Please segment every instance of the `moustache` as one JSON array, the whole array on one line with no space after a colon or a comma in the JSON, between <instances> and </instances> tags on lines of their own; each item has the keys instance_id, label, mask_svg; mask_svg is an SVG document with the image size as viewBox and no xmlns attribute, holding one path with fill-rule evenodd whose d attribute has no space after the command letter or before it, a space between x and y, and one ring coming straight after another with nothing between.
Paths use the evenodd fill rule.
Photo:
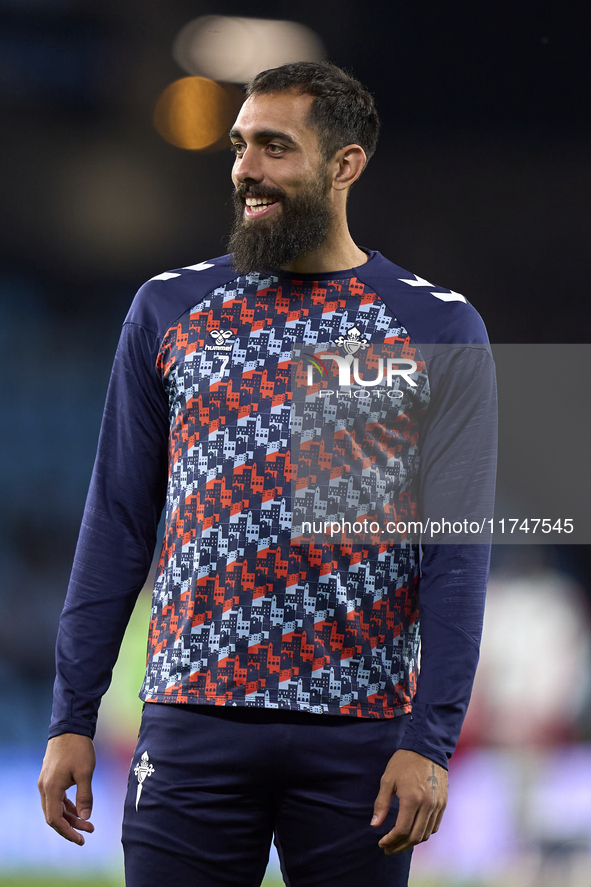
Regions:
<instances>
[{"instance_id":1,"label":"moustache","mask_svg":"<svg viewBox=\"0 0 591 887\"><path fill-rule=\"evenodd\" d=\"M233 196L235 200L239 201L243 200L247 197L258 198L274 198L278 200L283 200L286 196L285 192L281 189L273 188L260 185L252 185L240 184L235 190Z\"/></svg>"}]
</instances>

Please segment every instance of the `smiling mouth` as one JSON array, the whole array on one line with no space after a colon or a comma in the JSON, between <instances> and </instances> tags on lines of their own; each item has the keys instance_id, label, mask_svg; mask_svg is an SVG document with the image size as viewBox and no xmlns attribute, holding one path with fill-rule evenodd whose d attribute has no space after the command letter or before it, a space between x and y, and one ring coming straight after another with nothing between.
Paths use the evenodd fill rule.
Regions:
<instances>
[{"instance_id":1,"label":"smiling mouth","mask_svg":"<svg viewBox=\"0 0 591 887\"><path fill-rule=\"evenodd\" d=\"M256 214L264 212L269 207L277 203L277 199L274 197L251 197L247 196L245 199L245 203L249 214Z\"/></svg>"},{"instance_id":2,"label":"smiling mouth","mask_svg":"<svg viewBox=\"0 0 591 887\"><path fill-rule=\"evenodd\" d=\"M252 221L261 219L272 216L278 211L277 207L281 205L281 197L276 195L272 196L255 196L248 194L242 198L244 205L244 214L243 216L246 221Z\"/></svg>"}]
</instances>

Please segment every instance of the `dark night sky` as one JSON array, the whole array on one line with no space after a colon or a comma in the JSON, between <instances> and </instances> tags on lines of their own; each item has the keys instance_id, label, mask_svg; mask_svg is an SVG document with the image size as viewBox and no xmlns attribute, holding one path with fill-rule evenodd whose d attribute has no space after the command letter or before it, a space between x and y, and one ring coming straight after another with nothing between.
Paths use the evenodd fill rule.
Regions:
<instances>
[{"instance_id":1,"label":"dark night sky","mask_svg":"<svg viewBox=\"0 0 591 887\"><path fill-rule=\"evenodd\" d=\"M586 30L582 3L477 4L420 2L320 4L306 1L297 4L258 2L248 6L248 15L293 18L316 29L333 61L349 68L374 91L384 124L377 154L351 200L351 225L358 242L378 248L404 267L468 295L486 317L493 341L588 341L590 330L584 299L591 186L589 167L589 86L585 50ZM242 3L148 2L100 3L9 3L5 0L0 81L6 128L0 187L10 218L1 244L7 263L41 281L51 305L68 313L122 308L140 283L159 269L221 253L228 224L229 155L196 156L165 144L150 125L154 104L163 87L183 74L171 57L175 33L190 19L207 13L245 14ZM64 164L81 153L100 150L106 142L121 149L150 175L162 225L117 261L97 244L92 257L55 222ZM557 314L554 306L568 294L570 312Z\"/></svg>"}]
</instances>

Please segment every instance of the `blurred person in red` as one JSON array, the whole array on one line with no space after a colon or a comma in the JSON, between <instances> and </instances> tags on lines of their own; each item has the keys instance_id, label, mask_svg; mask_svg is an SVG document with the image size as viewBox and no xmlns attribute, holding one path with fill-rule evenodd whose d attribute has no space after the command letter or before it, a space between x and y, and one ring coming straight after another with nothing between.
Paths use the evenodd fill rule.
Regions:
<instances>
[{"instance_id":1,"label":"blurred person in red","mask_svg":"<svg viewBox=\"0 0 591 887\"><path fill-rule=\"evenodd\" d=\"M352 240L347 221L347 196L376 147L379 123L372 97L357 80L329 63L295 63L260 73L249 85L245 102L231 131L236 217L229 254L157 275L140 289L125 322L112 374L93 476L57 643L57 673L50 739L39 783L46 819L64 838L82 844L90 825L95 721L132 608L148 573L161 511L166 508L166 530L153 594L141 730L131 769L123 826L127 887L148 887L170 877L205 887L260 884L274 837L286 881L293 886L407 885L412 848L438 830L447 799L447 764L461 730L476 666L489 559L488 544L448 543L436 533L423 545L384 529L441 513L469 520L491 516L496 436L494 371L484 324L464 297L407 272ZM300 524L307 502L319 515L359 523L370 514L384 522L370 539L332 541L322 532L305 541ZM292 363L301 369L303 345L314 351L304 400L293 397ZM322 392L310 375L321 367ZM77 786L75 804L65 793Z\"/></svg>"},{"instance_id":2,"label":"blurred person in red","mask_svg":"<svg viewBox=\"0 0 591 887\"><path fill-rule=\"evenodd\" d=\"M577 740L577 727L583 719L587 696L591 643L588 605L583 589L570 577L556 570L548 554L554 552L551 548L529 545L507 547L503 560L488 585L484 632L478 671L474 685L471 705L465 721L460 742L465 746L477 744L516 749L550 747ZM507 657L506 637L519 625L519 642ZM550 658L545 654L550 648L554 652Z\"/></svg>"}]
</instances>

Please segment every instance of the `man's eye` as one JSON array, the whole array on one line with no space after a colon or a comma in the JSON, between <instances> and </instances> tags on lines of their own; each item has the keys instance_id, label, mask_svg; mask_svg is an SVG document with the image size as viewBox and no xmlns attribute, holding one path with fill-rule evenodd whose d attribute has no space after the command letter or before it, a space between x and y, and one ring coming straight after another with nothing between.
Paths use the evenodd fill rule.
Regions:
<instances>
[{"instance_id":1,"label":"man's eye","mask_svg":"<svg viewBox=\"0 0 591 887\"><path fill-rule=\"evenodd\" d=\"M268 144L267 147L270 152L270 153L277 154L281 153L283 151L283 147L281 145L273 144Z\"/></svg>"},{"instance_id":2,"label":"man's eye","mask_svg":"<svg viewBox=\"0 0 591 887\"><path fill-rule=\"evenodd\" d=\"M230 150L238 156L240 156L244 151L244 147L245 146L240 143L232 143L230 149Z\"/></svg>"}]
</instances>

